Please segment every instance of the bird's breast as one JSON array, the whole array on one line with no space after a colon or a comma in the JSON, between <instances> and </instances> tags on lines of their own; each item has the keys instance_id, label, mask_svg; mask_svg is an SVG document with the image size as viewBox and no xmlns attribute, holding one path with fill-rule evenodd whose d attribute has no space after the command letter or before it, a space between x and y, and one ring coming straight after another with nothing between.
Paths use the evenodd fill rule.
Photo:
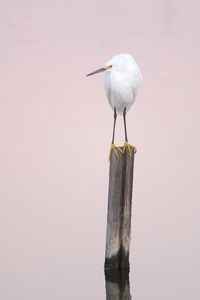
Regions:
<instances>
[{"instance_id":1,"label":"bird's breast","mask_svg":"<svg viewBox=\"0 0 200 300\"><path fill-rule=\"evenodd\" d=\"M121 74L117 72L106 72L105 77L104 84L107 97L110 104L113 109L116 107L118 113L122 113L125 107L127 108L127 111L135 100L134 87L133 78L132 78L126 74Z\"/></svg>"}]
</instances>

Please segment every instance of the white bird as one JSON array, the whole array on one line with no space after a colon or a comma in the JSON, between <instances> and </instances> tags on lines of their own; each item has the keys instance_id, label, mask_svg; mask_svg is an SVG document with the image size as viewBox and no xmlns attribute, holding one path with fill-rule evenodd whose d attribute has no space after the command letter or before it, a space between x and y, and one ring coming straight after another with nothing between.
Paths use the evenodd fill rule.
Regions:
<instances>
[{"instance_id":1,"label":"white bird","mask_svg":"<svg viewBox=\"0 0 200 300\"><path fill-rule=\"evenodd\" d=\"M130 153L133 148L128 142L126 123L126 112L128 111L135 100L138 90L142 80L142 75L139 67L132 56L128 54L120 54L111 58L105 65L105 66L93 72L86 75L86 76L90 76L98 73L105 72L104 77L104 86L108 101L111 107L114 111L114 118L113 133L110 154L113 149L118 158L117 150L124 152L127 147ZM125 141L123 151L116 147L114 143L115 133L115 126L116 122L117 114L123 114L125 135Z\"/></svg>"}]
</instances>

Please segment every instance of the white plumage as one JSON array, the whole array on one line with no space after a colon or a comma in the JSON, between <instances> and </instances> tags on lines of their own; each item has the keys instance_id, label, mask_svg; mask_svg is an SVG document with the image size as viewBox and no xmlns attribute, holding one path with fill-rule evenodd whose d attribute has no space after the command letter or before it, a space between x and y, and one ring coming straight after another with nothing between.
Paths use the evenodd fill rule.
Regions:
<instances>
[{"instance_id":1,"label":"white plumage","mask_svg":"<svg viewBox=\"0 0 200 300\"><path fill-rule=\"evenodd\" d=\"M86 75L87 76L93 75L101 72L105 72L104 76L104 86L105 90L109 103L111 107L114 111L114 119L112 140L110 154L110 156L113 150L118 158L118 152L124 153L125 149L127 148L130 154L134 147L128 143L127 129L126 124L126 114L135 100L138 90L142 80L142 75L139 67L132 56L128 54L121 54L115 56L108 61L105 66ZM125 137L125 141L123 151L116 147L114 143L115 133L115 129L117 114L123 114L124 124Z\"/></svg>"},{"instance_id":2,"label":"white plumage","mask_svg":"<svg viewBox=\"0 0 200 300\"><path fill-rule=\"evenodd\" d=\"M113 66L105 71L104 78L104 86L107 97L110 105L111 105L112 109L116 108L117 113L122 114L126 106L126 112L128 111L135 100L140 84L142 80L142 76L139 67L132 56L128 54L121 54L113 57L106 63L106 67Z\"/></svg>"}]
</instances>

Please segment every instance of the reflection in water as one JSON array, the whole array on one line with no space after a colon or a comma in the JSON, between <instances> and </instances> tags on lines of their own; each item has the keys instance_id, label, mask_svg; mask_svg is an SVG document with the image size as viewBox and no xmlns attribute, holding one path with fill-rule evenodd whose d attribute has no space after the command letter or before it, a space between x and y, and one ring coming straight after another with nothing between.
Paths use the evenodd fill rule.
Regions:
<instances>
[{"instance_id":1,"label":"reflection in water","mask_svg":"<svg viewBox=\"0 0 200 300\"><path fill-rule=\"evenodd\" d=\"M131 299L130 289L129 280L129 271L125 270L108 270L110 271L105 271L106 294L106 300L127 300Z\"/></svg>"}]
</instances>

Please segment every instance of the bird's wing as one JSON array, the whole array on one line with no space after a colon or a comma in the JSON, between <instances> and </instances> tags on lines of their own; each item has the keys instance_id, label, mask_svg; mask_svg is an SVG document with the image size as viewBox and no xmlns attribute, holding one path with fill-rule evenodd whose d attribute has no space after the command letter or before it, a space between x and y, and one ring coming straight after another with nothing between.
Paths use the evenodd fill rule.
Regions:
<instances>
[{"instance_id":1,"label":"bird's wing","mask_svg":"<svg viewBox=\"0 0 200 300\"><path fill-rule=\"evenodd\" d=\"M133 79L134 77L132 84L133 97L135 98L138 92L142 79L142 75L139 69L139 67L135 73L134 71Z\"/></svg>"}]
</instances>

